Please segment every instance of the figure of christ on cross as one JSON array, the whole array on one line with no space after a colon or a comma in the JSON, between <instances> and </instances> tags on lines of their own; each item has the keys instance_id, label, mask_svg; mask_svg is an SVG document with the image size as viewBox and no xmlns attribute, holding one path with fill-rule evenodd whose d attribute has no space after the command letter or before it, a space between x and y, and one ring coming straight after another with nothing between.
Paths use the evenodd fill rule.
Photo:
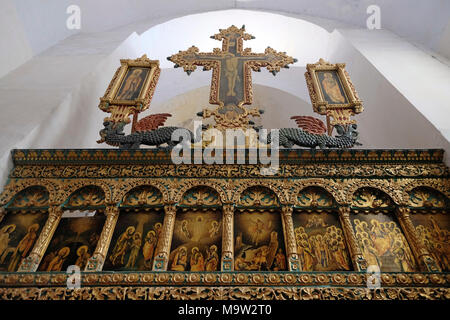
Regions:
<instances>
[{"instance_id":1,"label":"figure of christ on cross","mask_svg":"<svg viewBox=\"0 0 450 320\"><path fill-rule=\"evenodd\" d=\"M265 67L275 75L282 68L288 68L288 65L296 62L296 59L286 55L284 52L278 52L269 47L262 53L252 53L250 48L243 49L243 40L247 40L254 39L254 37L245 32L245 27L239 28L232 26L227 29L220 29L220 33L213 36L211 38L222 41L222 49L215 48L212 53L202 53L194 46L185 51L181 51L167 59L175 63L175 67L182 67L189 74L196 69L196 66L203 66L203 70L213 70L213 74L211 83L210 100L210 104L217 104L221 106L218 111L230 120L245 112L240 105L252 103L252 89L251 70L256 71L260 71L261 67Z\"/></svg>"}]
</instances>

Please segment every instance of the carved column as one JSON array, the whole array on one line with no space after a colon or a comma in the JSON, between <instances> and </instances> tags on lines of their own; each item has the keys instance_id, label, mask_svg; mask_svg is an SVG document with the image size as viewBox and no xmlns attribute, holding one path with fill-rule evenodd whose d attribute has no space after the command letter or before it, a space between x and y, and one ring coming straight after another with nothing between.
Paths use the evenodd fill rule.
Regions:
<instances>
[{"instance_id":1,"label":"carved column","mask_svg":"<svg viewBox=\"0 0 450 320\"><path fill-rule=\"evenodd\" d=\"M34 272L36 271L45 252L50 242L62 216L63 212L62 208L59 206L51 206L48 210L48 218L34 246L32 251L29 256L22 261L19 267L18 272Z\"/></svg>"},{"instance_id":2,"label":"carved column","mask_svg":"<svg viewBox=\"0 0 450 320\"><path fill-rule=\"evenodd\" d=\"M223 212L222 225L222 246L221 271L234 271L234 209L234 204L224 204L222 207Z\"/></svg>"},{"instance_id":3,"label":"carved column","mask_svg":"<svg viewBox=\"0 0 450 320\"><path fill-rule=\"evenodd\" d=\"M153 265L153 271L165 271L167 270L170 251L175 221L176 213L176 206L173 204L169 204L164 206L165 213L163 225L163 229L161 233L160 239L158 241L156 252Z\"/></svg>"},{"instance_id":4,"label":"carved column","mask_svg":"<svg viewBox=\"0 0 450 320\"><path fill-rule=\"evenodd\" d=\"M6 211L5 208L1 207L0 208L0 224L6 215Z\"/></svg>"},{"instance_id":5,"label":"carved column","mask_svg":"<svg viewBox=\"0 0 450 320\"><path fill-rule=\"evenodd\" d=\"M282 222L284 234L286 252L286 256L288 264L288 271L300 271L301 269L297 251L297 246L296 242L292 217L293 209L293 205L283 205L282 208Z\"/></svg>"},{"instance_id":6,"label":"carved column","mask_svg":"<svg viewBox=\"0 0 450 320\"><path fill-rule=\"evenodd\" d=\"M88 272L101 271L103 267L110 244L114 231L117 222L119 217L120 209L116 206L108 206L105 211L106 219L105 223L94 253L90 259L89 259L85 269Z\"/></svg>"},{"instance_id":7,"label":"carved column","mask_svg":"<svg viewBox=\"0 0 450 320\"><path fill-rule=\"evenodd\" d=\"M357 243L355 235L351 224L350 217L350 211L351 211L350 207L339 207L339 219L343 229L344 236L346 240L350 255L355 271L365 271L367 268L367 263L362 253L360 248Z\"/></svg>"},{"instance_id":8,"label":"carved column","mask_svg":"<svg viewBox=\"0 0 450 320\"><path fill-rule=\"evenodd\" d=\"M425 246L422 243L418 237L415 229L410 218L410 209L406 207L397 207L396 214L402 229L413 253L420 267L421 271L430 272L441 272L440 268Z\"/></svg>"}]
</instances>

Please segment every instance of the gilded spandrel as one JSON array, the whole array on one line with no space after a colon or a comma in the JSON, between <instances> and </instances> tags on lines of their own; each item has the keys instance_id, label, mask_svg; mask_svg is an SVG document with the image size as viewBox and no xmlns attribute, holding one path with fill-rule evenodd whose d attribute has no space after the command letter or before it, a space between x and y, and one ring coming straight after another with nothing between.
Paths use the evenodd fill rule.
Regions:
<instances>
[{"instance_id":1,"label":"gilded spandrel","mask_svg":"<svg viewBox=\"0 0 450 320\"><path fill-rule=\"evenodd\" d=\"M111 114L104 121L99 142L120 148L74 150L32 149L12 151L13 166L8 182L0 196L0 299L7 299L362 299L449 299L449 261L448 248L450 179L441 149L408 150L352 149L360 143L354 116L364 110L344 64L334 64L321 60L307 68L306 80L314 111L327 117L327 123L313 116L291 115L298 128L292 128L290 124L280 129L279 168L273 175L262 174L262 164L250 163L248 156L242 164L174 164L170 154L179 141L171 141L171 134L181 128L164 126L171 113L152 114L138 120L139 113L148 109L160 72L157 62L144 57L133 60L123 60L100 103L100 109ZM245 108L253 99L251 72L264 67L275 73L296 61L291 57L268 47L264 53L252 53L242 42L253 38L244 29L231 26L212 37L222 42L222 48L203 54L195 46L171 56L170 60L190 74L198 65L212 71L210 102L218 106L216 110L203 110L198 117L214 117L214 127L222 131L231 128L258 130L251 118L261 116L259 110ZM69 263L81 268L82 288L74 291L66 288L68 276L64 271ZM374 291L367 290L367 269L380 268L381 288ZM195 132L185 131L190 146L198 142ZM131 113L134 117L130 135L123 134ZM79 218L67 217L67 212L90 215ZM334 128L338 136L330 136Z\"/></svg>"}]
</instances>

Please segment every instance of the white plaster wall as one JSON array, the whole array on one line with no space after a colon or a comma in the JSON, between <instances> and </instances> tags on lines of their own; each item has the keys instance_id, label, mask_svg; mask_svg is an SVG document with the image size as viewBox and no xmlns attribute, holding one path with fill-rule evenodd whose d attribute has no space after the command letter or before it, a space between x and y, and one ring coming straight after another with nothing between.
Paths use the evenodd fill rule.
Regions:
<instances>
[{"instance_id":1,"label":"white plaster wall","mask_svg":"<svg viewBox=\"0 0 450 320\"><path fill-rule=\"evenodd\" d=\"M4 102L1 108L6 112L6 116L0 119L2 132L8 132L0 137L2 151L0 161L0 180L2 184L6 182L8 173L12 167L12 163L9 150L15 148L76 148L103 147L97 145L98 133L102 126L102 120L107 114L98 109L99 97L103 96L104 92L118 66L118 62L122 57L136 58L144 54L137 34L133 34L108 56L103 58L100 64L93 56L88 66L75 63L68 66L63 63L68 61L63 59L59 65L58 60L41 61L44 64L49 63L48 67L62 72L60 79L42 77L40 83L37 76L30 79L30 86L39 86L31 90L17 88L24 96L22 101L29 100L26 104L9 103L16 108L7 108L8 104ZM68 68L90 70L87 74L76 73L76 79L65 77ZM56 88L51 87L57 84L61 86ZM32 70L24 70L25 74ZM8 88L3 90L8 93ZM39 107L33 110L33 106Z\"/></svg>"},{"instance_id":2,"label":"white plaster wall","mask_svg":"<svg viewBox=\"0 0 450 320\"><path fill-rule=\"evenodd\" d=\"M450 1L446 0L287 0L216 0L212 1L198 0L80 0L0 0L0 47L9 51L8 59L0 67L0 78L31 58L77 32L88 33L114 32L118 29L126 30L128 26L134 25L134 29L122 35L121 41L125 40L128 35L135 31L139 32L147 30L155 21L164 22L174 18L200 12L229 9L244 9L277 12L286 16L295 16L319 25L330 31L342 24L362 28L366 28L367 6L376 5L381 8L382 28L391 31L408 40L449 58L450 52L449 41ZM68 15L65 11L69 5L79 5L82 11L82 30L68 30L65 25Z\"/></svg>"},{"instance_id":3,"label":"white plaster wall","mask_svg":"<svg viewBox=\"0 0 450 320\"><path fill-rule=\"evenodd\" d=\"M152 56L160 60L161 68L173 67L173 63L165 59L179 50L185 50L194 44L203 52L210 52L215 48L221 48L221 42L210 38L214 34L231 25L239 27L245 24L247 32L253 35L255 39L244 41L244 47L251 47L253 52L263 52L269 46L281 52L287 52L299 60L295 65L304 65L316 57L326 54L329 38L329 34L325 29L306 21L281 15L263 12L250 12L246 10L225 10L225 11L196 14L174 19L168 22L157 25L145 32L141 36L148 52L151 52Z\"/></svg>"},{"instance_id":4,"label":"white plaster wall","mask_svg":"<svg viewBox=\"0 0 450 320\"><path fill-rule=\"evenodd\" d=\"M393 34L383 30L364 31L360 30L338 30L342 37L338 41L342 42L345 37L349 44L361 53L379 72L383 74L384 78L400 91L409 101L418 110L450 141L450 64L445 64ZM335 59L339 59L345 51L342 47L340 51L334 50L337 55ZM341 60L351 62L353 60Z\"/></svg>"},{"instance_id":5,"label":"white plaster wall","mask_svg":"<svg viewBox=\"0 0 450 320\"><path fill-rule=\"evenodd\" d=\"M14 0L17 12L27 36L28 41L32 49L34 56L42 52L59 41L71 35L78 33L79 29L67 29L66 22L69 16L66 11L70 5L80 5L80 0L60 0L54 1L50 0Z\"/></svg>"},{"instance_id":6,"label":"white plaster wall","mask_svg":"<svg viewBox=\"0 0 450 320\"><path fill-rule=\"evenodd\" d=\"M370 60L359 51L354 49L352 42L342 36L340 32L336 31L332 35L330 45L329 61L345 61L347 69L360 97L364 102L364 112L355 117L358 121L361 141L366 148L443 148L446 152L446 164L450 163L449 159L450 145L448 140L437 129L432 122L428 119L416 108L402 91L386 78L386 74L389 74L389 70L380 70L373 65ZM408 83L415 82L408 79L403 79ZM422 78L418 78L419 83L425 82ZM449 111L443 113L444 117L449 115ZM395 70L394 74L402 70ZM407 67L403 70L407 73Z\"/></svg>"}]
</instances>

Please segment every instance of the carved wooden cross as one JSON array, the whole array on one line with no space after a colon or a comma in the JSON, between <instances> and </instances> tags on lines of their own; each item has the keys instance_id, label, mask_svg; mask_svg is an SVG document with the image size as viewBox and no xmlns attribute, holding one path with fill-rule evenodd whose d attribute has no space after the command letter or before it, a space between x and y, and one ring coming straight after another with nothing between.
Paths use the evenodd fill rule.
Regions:
<instances>
[{"instance_id":1,"label":"carved wooden cross","mask_svg":"<svg viewBox=\"0 0 450 320\"><path fill-rule=\"evenodd\" d=\"M278 52L269 47L262 53L252 53L250 48L243 48L243 40L255 39L252 35L245 33L245 25L240 29L233 25L227 29L220 29L218 34L210 37L222 42L222 49L215 48L212 53L201 53L195 45L168 58L169 60L175 63L175 68L182 67L189 74L199 66L203 66L204 71L213 69L209 103L220 105L219 109L212 113L204 113L204 118L214 114L217 122L222 123L221 128L246 126L248 115L260 115L256 110L248 111L241 106L245 104L251 104L253 99L251 71L261 71L261 67L265 67L275 75L282 67L288 69L288 65L298 61L282 52Z\"/></svg>"}]
</instances>

